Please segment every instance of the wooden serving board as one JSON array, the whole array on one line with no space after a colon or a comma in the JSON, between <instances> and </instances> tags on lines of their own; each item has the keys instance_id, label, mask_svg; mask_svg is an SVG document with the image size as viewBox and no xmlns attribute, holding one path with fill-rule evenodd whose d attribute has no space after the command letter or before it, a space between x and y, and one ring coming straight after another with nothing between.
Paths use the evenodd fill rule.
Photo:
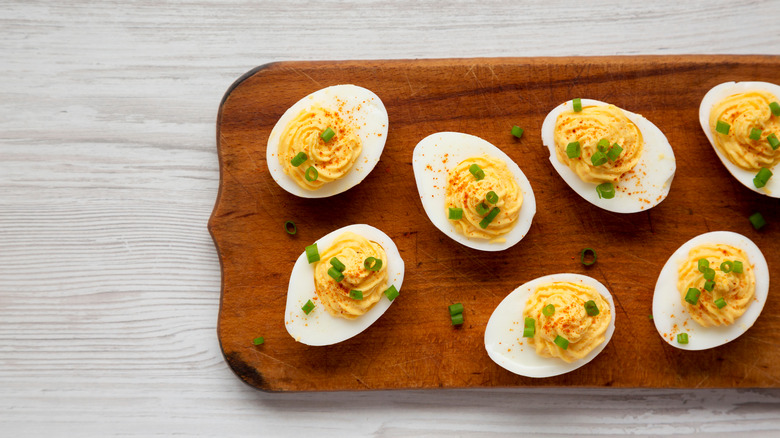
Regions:
<instances>
[{"instance_id":1,"label":"wooden serving board","mask_svg":"<svg viewBox=\"0 0 780 438\"><path fill-rule=\"evenodd\" d=\"M672 251L697 234L724 229L746 235L764 251L772 275L780 264L780 200L759 195L740 185L721 164L698 125L699 101L712 86L727 81L780 81L780 56L645 56L619 57L308 62L275 63L258 67L237 80L223 97L217 123L217 142L220 165L220 190L209 225L222 265L222 293L217 332L225 358L235 373L249 385L271 391L520 386L639 387L780 387L780 294L775 279L763 312L753 327L739 339L717 348L696 352L678 350L663 342L649 317L656 278ZM576 96L598 99L646 116L666 134L676 154L677 172L668 199L649 211L628 215L609 213L584 201L554 172L539 133L544 116L557 105ZM458 131L483 137L504 151L521 167L534 189L538 210L529 233L515 247L495 254L462 247L434 227L422 209L411 168L412 150L419 140L437 131ZM333 230L354 223L368 223L384 231L395 241L407 265L400 297L375 324L356 337L331 347L311 347L295 342L285 330L283 316L290 270L305 246ZM302 199L283 191L268 174L265 156L268 135L281 114L300 98L320 88L346 82L366 87L381 96L390 116L389 133L381 161L360 185L329 199ZM560 272L582 273L594 277L610 288L616 303L616 333L603 352L590 363L573 372L553 378L535 379L516 376L490 361L482 340L488 319L499 302L517 286L536 277ZM465 305L465 325L451 327L447 306L457 301ZM588 269L579 263L579 250L591 246L598 252L598 262ZM770 224L756 232L746 218L759 210ZM282 225L287 219L297 222L298 234L289 237ZM526 130L520 141L509 133L515 123ZM264 335L265 345L253 346L252 339Z\"/></svg>"}]
</instances>

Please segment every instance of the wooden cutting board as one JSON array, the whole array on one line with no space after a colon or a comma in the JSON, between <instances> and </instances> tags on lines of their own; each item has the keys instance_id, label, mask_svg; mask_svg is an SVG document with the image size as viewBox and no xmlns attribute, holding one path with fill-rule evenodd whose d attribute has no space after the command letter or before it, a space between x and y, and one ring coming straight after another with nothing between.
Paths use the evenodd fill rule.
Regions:
<instances>
[{"instance_id":1,"label":"wooden cutting board","mask_svg":"<svg viewBox=\"0 0 780 438\"><path fill-rule=\"evenodd\" d=\"M764 250L772 276L780 265L780 200L759 195L738 184L719 161L698 124L698 104L708 89L721 82L754 80L780 83L780 56L643 56L635 57L538 58L321 62L287 62L264 65L247 73L230 87L220 105L217 126L220 179L219 193L209 224L222 267L222 293L217 332L225 358L235 373L250 386L269 391L348 390L402 388L526 386L633 387L780 387L780 297L776 279L763 312L753 327L739 339L717 348L696 352L678 350L663 342L649 317L656 278L672 251L696 235L717 229L743 233ZM677 172L668 199L649 211L626 215L610 213L591 205L574 193L553 170L539 134L543 118L554 106L576 97L595 98L643 115L666 133L677 157ZM434 228L421 207L412 170L412 150L419 140L437 131L457 131L481 136L507 153L521 167L533 186L538 210L529 233L518 245L497 254L463 247ZM295 342L285 330L283 316L290 270L305 246L333 230L354 223L368 223L386 232L396 243L407 266L401 296L376 323L360 335L331 347L311 347ZM270 131L283 112L300 98L322 87L347 83L363 86L381 96L391 118L387 143L380 162L363 183L335 197L303 200L282 190L269 175L264 152ZM616 333L603 352L590 363L573 372L553 378L535 379L516 376L490 361L482 340L488 319L499 302L517 286L536 277L560 272L582 273L594 277L610 289L616 301ZM451 326L447 305L462 302L466 324L459 328ZM591 246L598 252L598 263L588 269L579 263L579 250ZM756 232L746 218L759 210L770 224ZM287 219L297 222L298 234L289 237L282 225ZM514 124L526 129L520 141L509 133ZM264 335L266 344L254 347L252 339Z\"/></svg>"}]
</instances>

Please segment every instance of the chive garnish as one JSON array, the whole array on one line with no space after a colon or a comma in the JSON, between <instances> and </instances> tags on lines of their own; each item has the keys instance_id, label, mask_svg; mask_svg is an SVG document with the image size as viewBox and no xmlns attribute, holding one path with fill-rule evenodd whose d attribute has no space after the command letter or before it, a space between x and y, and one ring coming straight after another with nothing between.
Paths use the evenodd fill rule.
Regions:
<instances>
[{"instance_id":1,"label":"chive garnish","mask_svg":"<svg viewBox=\"0 0 780 438\"><path fill-rule=\"evenodd\" d=\"M699 289L693 288L689 288L684 299L685 299L685 301L692 305L696 305L698 302L699 297L701 293Z\"/></svg>"},{"instance_id":2,"label":"chive garnish","mask_svg":"<svg viewBox=\"0 0 780 438\"><path fill-rule=\"evenodd\" d=\"M308 158L307 154L303 152L299 152L296 156L292 158L291 162L292 166L297 167L304 163Z\"/></svg>"},{"instance_id":3,"label":"chive garnish","mask_svg":"<svg viewBox=\"0 0 780 438\"><path fill-rule=\"evenodd\" d=\"M389 301L393 301L399 294L399 292L394 285L392 285L382 293L387 297Z\"/></svg>"},{"instance_id":4,"label":"chive garnish","mask_svg":"<svg viewBox=\"0 0 780 438\"><path fill-rule=\"evenodd\" d=\"M743 263L740 261L734 261L733 263L733 267L732 272L740 274L743 273Z\"/></svg>"},{"instance_id":5,"label":"chive garnish","mask_svg":"<svg viewBox=\"0 0 780 438\"><path fill-rule=\"evenodd\" d=\"M542 311L543 315L546 316L552 316L555 312L555 307L553 304L549 304L543 308Z\"/></svg>"},{"instance_id":6,"label":"chive garnish","mask_svg":"<svg viewBox=\"0 0 780 438\"><path fill-rule=\"evenodd\" d=\"M573 111L576 112L580 112L582 109L582 105L581 98L577 98L573 99Z\"/></svg>"},{"instance_id":7,"label":"chive garnish","mask_svg":"<svg viewBox=\"0 0 780 438\"><path fill-rule=\"evenodd\" d=\"M730 129L730 125L728 123L718 120L716 124L716 132L726 135L728 134Z\"/></svg>"},{"instance_id":8,"label":"chive garnish","mask_svg":"<svg viewBox=\"0 0 780 438\"><path fill-rule=\"evenodd\" d=\"M599 166L604 164L607 163L608 159L605 153L604 153L600 151L596 151L591 157L591 161L594 167L595 166Z\"/></svg>"},{"instance_id":9,"label":"chive garnish","mask_svg":"<svg viewBox=\"0 0 780 438\"><path fill-rule=\"evenodd\" d=\"M714 288L715 282L712 280L706 280L704 285L703 288L707 291L712 292L713 288Z\"/></svg>"},{"instance_id":10,"label":"chive garnish","mask_svg":"<svg viewBox=\"0 0 780 438\"><path fill-rule=\"evenodd\" d=\"M487 214L490 210L489 206L483 202L480 202L475 208L478 215L483 216Z\"/></svg>"},{"instance_id":11,"label":"chive garnish","mask_svg":"<svg viewBox=\"0 0 780 438\"><path fill-rule=\"evenodd\" d=\"M568 340L559 335L555 338L554 343L564 350L567 350L569 344Z\"/></svg>"},{"instance_id":12,"label":"chive garnish","mask_svg":"<svg viewBox=\"0 0 780 438\"><path fill-rule=\"evenodd\" d=\"M335 132L329 127L328 126L320 135L320 136L324 142L328 142L332 139L335 134Z\"/></svg>"},{"instance_id":13,"label":"chive garnish","mask_svg":"<svg viewBox=\"0 0 780 438\"><path fill-rule=\"evenodd\" d=\"M284 224L284 228L287 233L291 235L295 235L297 232L297 228L295 222L291 221L286 221Z\"/></svg>"},{"instance_id":14,"label":"chive garnish","mask_svg":"<svg viewBox=\"0 0 780 438\"><path fill-rule=\"evenodd\" d=\"M493 191L489 191L486 195L486 200L491 204L495 204L499 201L499 196Z\"/></svg>"},{"instance_id":15,"label":"chive garnish","mask_svg":"<svg viewBox=\"0 0 780 438\"><path fill-rule=\"evenodd\" d=\"M336 269L335 267L332 267L328 269L327 274L337 282L341 282L344 278L344 274Z\"/></svg>"},{"instance_id":16,"label":"chive garnish","mask_svg":"<svg viewBox=\"0 0 780 438\"><path fill-rule=\"evenodd\" d=\"M460 303L456 303L451 305L448 307L451 317L457 314L462 313L464 309L464 306Z\"/></svg>"},{"instance_id":17,"label":"chive garnish","mask_svg":"<svg viewBox=\"0 0 780 438\"><path fill-rule=\"evenodd\" d=\"M772 177L773 173L769 169L765 168L761 168L754 178L753 181L756 188L760 188L765 187L769 179Z\"/></svg>"},{"instance_id":18,"label":"chive garnish","mask_svg":"<svg viewBox=\"0 0 780 438\"><path fill-rule=\"evenodd\" d=\"M590 266L597 262L597 255L595 251L591 248L583 248L580 253L581 259L581 263L586 266ZM590 255L592 255L592 259L588 259Z\"/></svg>"},{"instance_id":19,"label":"chive garnish","mask_svg":"<svg viewBox=\"0 0 780 438\"><path fill-rule=\"evenodd\" d=\"M318 252L317 243L315 243L306 247L305 246L305 251L307 258L309 264L316 262L320 260L320 256Z\"/></svg>"},{"instance_id":20,"label":"chive garnish","mask_svg":"<svg viewBox=\"0 0 780 438\"><path fill-rule=\"evenodd\" d=\"M463 208L457 208L449 207L449 213L448 218L451 220L458 220L462 219L463 212Z\"/></svg>"},{"instance_id":21,"label":"chive garnish","mask_svg":"<svg viewBox=\"0 0 780 438\"><path fill-rule=\"evenodd\" d=\"M615 197L615 188L613 184L609 182L604 183L600 184L595 188L600 198L611 199Z\"/></svg>"},{"instance_id":22,"label":"chive garnish","mask_svg":"<svg viewBox=\"0 0 780 438\"><path fill-rule=\"evenodd\" d=\"M359 290L350 290L349 295L349 297L355 300L362 300L363 298L363 291Z\"/></svg>"},{"instance_id":23,"label":"chive garnish","mask_svg":"<svg viewBox=\"0 0 780 438\"><path fill-rule=\"evenodd\" d=\"M308 300L306 304L303 307L302 305L302 309L306 315L310 314L310 313L315 307L314 303L310 300Z\"/></svg>"},{"instance_id":24,"label":"chive garnish","mask_svg":"<svg viewBox=\"0 0 780 438\"><path fill-rule=\"evenodd\" d=\"M493 207L490 211L487 216L486 216L480 221L479 226L484 229L488 227L489 225L495 218L500 212L500 209L497 207Z\"/></svg>"},{"instance_id":25,"label":"chive garnish","mask_svg":"<svg viewBox=\"0 0 780 438\"><path fill-rule=\"evenodd\" d=\"M254 339L253 340L253 345L260 345L264 344L264 337L258 337Z\"/></svg>"},{"instance_id":26,"label":"chive garnish","mask_svg":"<svg viewBox=\"0 0 780 438\"><path fill-rule=\"evenodd\" d=\"M772 149L775 150L779 147L780 147L780 141L777 137L774 133L767 136L767 139Z\"/></svg>"},{"instance_id":27,"label":"chive garnish","mask_svg":"<svg viewBox=\"0 0 780 438\"><path fill-rule=\"evenodd\" d=\"M463 325L464 319L462 312L458 314L454 315L451 316L451 321L453 326Z\"/></svg>"},{"instance_id":28,"label":"chive garnish","mask_svg":"<svg viewBox=\"0 0 780 438\"><path fill-rule=\"evenodd\" d=\"M374 257L369 257L364 260L364 266L367 270L372 271L378 271L382 268L383 262L382 260Z\"/></svg>"},{"instance_id":29,"label":"chive garnish","mask_svg":"<svg viewBox=\"0 0 780 438\"><path fill-rule=\"evenodd\" d=\"M730 273L733 269L733 262L729 261L725 261L721 263L720 268L721 272L726 273Z\"/></svg>"},{"instance_id":30,"label":"chive garnish","mask_svg":"<svg viewBox=\"0 0 780 438\"><path fill-rule=\"evenodd\" d=\"M513 126L511 130L512 135L519 139L520 138L522 137L524 130L518 126Z\"/></svg>"},{"instance_id":31,"label":"chive garnish","mask_svg":"<svg viewBox=\"0 0 780 438\"><path fill-rule=\"evenodd\" d=\"M606 154L609 160L613 162L617 160L624 149L616 143L609 149L609 150Z\"/></svg>"},{"instance_id":32,"label":"chive garnish","mask_svg":"<svg viewBox=\"0 0 780 438\"><path fill-rule=\"evenodd\" d=\"M599 314L599 310L594 300L590 300L586 302L585 302L584 306L587 314L590 316L596 316Z\"/></svg>"},{"instance_id":33,"label":"chive garnish","mask_svg":"<svg viewBox=\"0 0 780 438\"><path fill-rule=\"evenodd\" d=\"M758 212L755 213L749 217L749 220L755 229L758 230L762 228L767 224L762 214Z\"/></svg>"},{"instance_id":34,"label":"chive garnish","mask_svg":"<svg viewBox=\"0 0 780 438\"><path fill-rule=\"evenodd\" d=\"M680 344L688 344L688 334L686 333L681 333L677 335L677 342Z\"/></svg>"},{"instance_id":35,"label":"chive garnish","mask_svg":"<svg viewBox=\"0 0 780 438\"><path fill-rule=\"evenodd\" d=\"M571 159L580 157L581 153L581 149L579 141L575 141L568 144L566 148L567 157Z\"/></svg>"},{"instance_id":36,"label":"chive garnish","mask_svg":"<svg viewBox=\"0 0 780 438\"><path fill-rule=\"evenodd\" d=\"M597 150L601 151L602 152L606 152L609 146L610 146L610 141L605 138L601 138L597 144Z\"/></svg>"},{"instance_id":37,"label":"chive garnish","mask_svg":"<svg viewBox=\"0 0 780 438\"><path fill-rule=\"evenodd\" d=\"M774 116L780 116L780 105L779 103L775 101L776 102L771 102L769 105L771 111Z\"/></svg>"},{"instance_id":38,"label":"chive garnish","mask_svg":"<svg viewBox=\"0 0 780 438\"><path fill-rule=\"evenodd\" d=\"M749 138L752 140L759 140L761 136L762 130L757 128L751 128L749 135Z\"/></svg>"},{"instance_id":39,"label":"chive garnish","mask_svg":"<svg viewBox=\"0 0 780 438\"><path fill-rule=\"evenodd\" d=\"M535 321L534 319L530 317L526 317L524 321L524 326L523 337L528 337L526 338L534 337L535 333Z\"/></svg>"},{"instance_id":40,"label":"chive garnish","mask_svg":"<svg viewBox=\"0 0 780 438\"><path fill-rule=\"evenodd\" d=\"M714 301L715 306L719 309L721 309L727 305L727 304L724 298L722 297Z\"/></svg>"},{"instance_id":41,"label":"chive garnish","mask_svg":"<svg viewBox=\"0 0 780 438\"><path fill-rule=\"evenodd\" d=\"M342 272L346 269L345 265L336 258L338 257L333 257L330 259L330 263L337 271Z\"/></svg>"},{"instance_id":42,"label":"chive garnish","mask_svg":"<svg viewBox=\"0 0 780 438\"><path fill-rule=\"evenodd\" d=\"M702 273L704 273L709 267L709 262L706 258L702 258L698 260L698 270Z\"/></svg>"},{"instance_id":43,"label":"chive garnish","mask_svg":"<svg viewBox=\"0 0 780 438\"><path fill-rule=\"evenodd\" d=\"M469 168L469 171L475 178L478 181L482 180L485 176L484 172L479 165L475 164L471 164Z\"/></svg>"},{"instance_id":44,"label":"chive garnish","mask_svg":"<svg viewBox=\"0 0 780 438\"><path fill-rule=\"evenodd\" d=\"M317 180L318 178L318 173L317 169L313 166L310 166L305 172L304 176L307 181L312 182Z\"/></svg>"},{"instance_id":45,"label":"chive garnish","mask_svg":"<svg viewBox=\"0 0 780 438\"><path fill-rule=\"evenodd\" d=\"M714 280L715 274L715 270L711 268L707 268L703 273L703 277L707 280Z\"/></svg>"}]
</instances>

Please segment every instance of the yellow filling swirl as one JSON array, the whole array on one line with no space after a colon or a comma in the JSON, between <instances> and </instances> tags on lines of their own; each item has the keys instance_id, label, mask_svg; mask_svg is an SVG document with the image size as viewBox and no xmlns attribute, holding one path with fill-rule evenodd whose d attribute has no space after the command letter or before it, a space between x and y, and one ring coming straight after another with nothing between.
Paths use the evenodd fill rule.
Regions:
<instances>
[{"instance_id":1,"label":"yellow filling swirl","mask_svg":"<svg viewBox=\"0 0 780 438\"><path fill-rule=\"evenodd\" d=\"M291 177L300 187L309 190L315 190L327 183L340 178L347 174L362 151L362 142L354 131L350 114L342 114L338 111L326 110L319 106L314 106L303 111L288 123L281 134L278 151L278 159L285 173ZM292 165L291 160L300 152L305 153L308 158L304 163L296 167ZM313 166L318 171L317 179L309 182L305 177L306 170ZM330 128L336 133L327 143L319 135L328 128Z\"/></svg>"},{"instance_id":2,"label":"yellow filling swirl","mask_svg":"<svg viewBox=\"0 0 780 438\"><path fill-rule=\"evenodd\" d=\"M527 302L522 316L534 318L536 328L534 337L529 339L529 344L534 345L538 355L545 357L557 357L569 363L583 358L605 341L606 332L612 317L609 303L593 288L582 284L570 282L552 282L538 287ZM584 303L592 299L598 307L599 315L588 316ZM567 349L563 349L553 341L559 336L569 341ZM555 307L554 313L549 317L544 314L542 309L551 304Z\"/></svg>"},{"instance_id":3,"label":"yellow filling swirl","mask_svg":"<svg viewBox=\"0 0 780 438\"><path fill-rule=\"evenodd\" d=\"M562 112L556 119L554 134L555 148L557 159L575 172L583 181L591 183L617 182L624 174L632 170L637 164L643 152L643 139L641 131L620 109L612 105L584 107L580 112L568 111ZM610 146L617 143L623 150L615 161L608 160L605 164L594 166L591 160L592 155L598 151L597 144L602 139L608 139ZM567 145L573 142L580 142L581 152L579 157L569 158L567 154Z\"/></svg>"},{"instance_id":4,"label":"yellow filling swirl","mask_svg":"<svg viewBox=\"0 0 780 438\"><path fill-rule=\"evenodd\" d=\"M463 212L461 220L449 220L460 233L468 237L484 239L494 239L509 232L516 224L523 201L523 195L511 172L503 161L491 157L485 156L468 158L450 170L447 177L445 214L449 214L449 208L461 208ZM480 215L477 210L477 205L483 202L490 209L497 207L499 211L498 215L490 222L486 228L481 228L480 223L488 213ZM478 181L469 169L472 164L477 164L485 174L484 178ZM498 196L498 201L495 205L486 201L486 194L491 191L495 192Z\"/></svg>"},{"instance_id":5,"label":"yellow filling swirl","mask_svg":"<svg viewBox=\"0 0 780 438\"><path fill-rule=\"evenodd\" d=\"M677 287L681 297L682 304L696 322L705 327L731 324L744 313L752 301L755 291L755 279L754 272L746 253L742 249L728 245L720 244L706 244L698 246L690 251L686 260L679 266ZM698 261L703 258L708 260L709 267L715 271L714 287L711 292L704 288L705 281L703 273L699 271ZM743 265L743 273L730 272L726 273L721 271L720 266L725 261L741 261ZM700 292L697 305L692 305L685 301L685 297L689 288L697 288ZM720 309L714 304L720 297L726 301L726 306Z\"/></svg>"},{"instance_id":6,"label":"yellow filling swirl","mask_svg":"<svg viewBox=\"0 0 780 438\"><path fill-rule=\"evenodd\" d=\"M780 148L773 150L767 140L767 136L774 133L780 138L780 117L774 116L771 112L769 104L778 99L767 91L751 91L730 96L715 105L710 112L709 123L715 145L732 163L746 170L756 171L763 167L771 168L780 162ZM715 130L718 120L728 123L730 126L728 134L720 134ZM755 141L748 137L754 127L762 131L760 137Z\"/></svg>"},{"instance_id":7,"label":"yellow filling swirl","mask_svg":"<svg viewBox=\"0 0 780 438\"><path fill-rule=\"evenodd\" d=\"M380 244L352 232L345 232L335 239L332 245L320 255L320 261L315 263L314 270L314 278L316 294L325 308L331 315L348 319L353 319L366 313L378 302L386 288L388 276L388 262L386 253ZM334 256L345 265L343 281L337 282L327 272L332 266L330 261ZM365 268L364 262L367 257L372 257L382 260L382 267L377 271L371 271ZM359 300L349 296L351 290L362 290L363 298Z\"/></svg>"}]
</instances>

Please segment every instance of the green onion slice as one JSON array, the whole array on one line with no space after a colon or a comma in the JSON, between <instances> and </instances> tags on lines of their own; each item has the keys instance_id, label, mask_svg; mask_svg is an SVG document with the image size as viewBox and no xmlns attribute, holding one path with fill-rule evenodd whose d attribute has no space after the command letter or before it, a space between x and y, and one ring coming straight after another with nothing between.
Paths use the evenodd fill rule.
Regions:
<instances>
[{"instance_id":1,"label":"green onion slice","mask_svg":"<svg viewBox=\"0 0 780 438\"><path fill-rule=\"evenodd\" d=\"M392 285L382 293L387 297L389 301L393 301L399 294L399 292L394 285Z\"/></svg>"},{"instance_id":2,"label":"green onion slice","mask_svg":"<svg viewBox=\"0 0 780 438\"><path fill-rule=\"evenodd\" d=\"M599 166L604 164L607 163L608 159L605 153L604 153L600 151L596 151L591 157L591 161L594 167L595 166Z\"/></svg>"},{"instance_id":3,"label":"green onion slice","mask_svg":"<svg viewBox=\"0 0 780 438\"><path fill-rule=\"evenodd\" d=\"M703 276L706 280L714 280L715 274L715 270L711 268L708 268L704 271Z\"/></svg>"},{"instance_id":4,"label":"green onion slice","mask_svg":"<svg viewBox=\"0 0 780 438\"><path fill-rule=\"evenodd\" d=\"M332 128L328 127L320 134L320 136L324 142L328 142L332 139L335 134L335 133Z\"/></svg>"},{"instance_id":5,"label":"green onion slice","mask_svg":"<svg viewBox=\"0 0 780 438\"><path fill-rule=\"evenodd\" d=\"M726 273L730 273L733 269L734 264L730 261L725 261L721 263L720 268L721 272Z\"/></svg>"},{"instance_id":6,"label":"green onion slice","mask_svg":"<svg viewBox=\"0 0 780 438\"><path fill-rule=\"evenodd\" d=\"M749 220L755 229L758 230L762 228L767 224L764 218L761 213L757 212L755 213L749 217Z\"/></svg>"},{"instance_id":7,"label":"green onion slice","mask_svg":"<svg viewBox=\"0 0 780 438\"><path fill-rule=\"evenodd\" d=\"M524 322L524 327L535 327L535 319L530 317L525 317Z\"/></svg>"},{"instance_id":8,"label":"green onion slice","mask_svg":"<svg viewBox=\"0 0 780 438\"><path fill-rule=\"evenodd\" d=\"M680 344L688 344L688 334L686 333L681 333L677 335L677 342Z\"/></svg>"},{"instance_id":9,"label":"green onion slice","mask_svg":"<svg viewBox=\"0 0 780 438\"><path fill-rule=\"evenodd\" d=\"M753 180L754 184L756 188L760 188L764 187L773 174L769 169L765 168L761 168Z\"/></svg>"},{"instance_id":10,"label":"green onion slice","mask_svg":"<svg viewBox=\"0 0 780 438\"><path fill-rule=\"evenodd\" d=\"M367 270L372 271L378 271L382 268L383 262L381 259L378 259L374 257L369 257L364 260L364 266Z\"/></svg>"},{"instance_id":11,"label":"green onion slice","mask_svg":"<svg viewBox=\"0 0 780 438\"><path fill-rule=\"evenodd\" d=\"M730 125L727 123L720 120L718 120L716 124L716 132L726 135L729 133L730 129Z\"/></svg>"},{"instance_id":12,"label":"green onion slice","mask_svg":"<svg viewBox=\"0 0 780 438\"><path fill-rule=\"evenodd\" d=\"M609 149L609 150L606 154L609 160L613 162L617 160L624 149L616 143Z\"/></svg>"},{"instance_id":13,"label":"green onion slice","mask_svg":"<svg viewBox=\"0 0 780 438\"><path fill-rule=\"evenodd\" d=\"M464 322L464 318L462 313L458 313L460 314L452 315L451 317L452 325L455 326L462 325Z\"/></svg>"},{"instance_id":14,"label":"green onion slice","mask_svg":"<svg viewBox=\"0 0 780 438\"><path fill-rule=\"evenodd\" d=\"M580 253L581 257L581 263L586 266L590 266L597 262L597 255L595 251L591 248L583 248ZM592 254L592 260L588 258Z\"/></svg>"},{"instance_id":15,"label":"green onion slice","mask_svg":"<svg viewBox=\"0 0 780 438\"><path fill-rule=\"evenodd\" d=\"M284 224L284 228L287 233L291 235L295 235L297 232L297 228L295 222L291 221L286 221Z\"/></svg>"},{"instance_id":16,"label":"green onion slice","mask_svg":"<svg viewBox=\"0 0 780 438\"><path fill-rule=\"evenodd\" d=\"M336 258L338 257L333 257L330 259L330 263L337 271L342 272L346 269L345 265Z\"/></svg>"},{"instance_id":17,"label":"green onion slice","mask_svg":"<svg viewBox=\"0 0 780 438\"><path fill-rule=\"evenodd\" d=\"M737 273L743 273L743 263L740 261L734 261L733 264L733 268L732 272Z\"/></svg>"},{"instance_id":18,"label":"green onion slice","mask_svg":"<svg viewBox=\"0 0 780 438\"><path fill-rule=\"evenodd\" d=\"M327 272L329 276L333 278L336 282L341 282L344 278L344 274L336 269L335 267L330 267Z\"/></svg>"},{"instance_id":19,"label":"green onion slice","mask_svg":"<svg viewBox=\"0 0 780 438\"><path fill-rule=\"evenodd\" d=\"M706 280L703 288L707 291L712 292L712 291L714 288L715 282L712 280Z\"/></svg>"},{"instance_id":20,"label":"green onion slice","mask_svg":"<svg viewBox=\"0 0 780 438\"><path fill-rule=\"evenodd\" d=\"M462 219L463 213L463 209L461 208L456 208L450 207L449 209L449 213L448 218L451 220L458 220Z\"/></svg>"},{"instance_id":21,"label":"green onion slice","mask_svg":"<svg viewBox=\"0 0 780 438\"><path fill-rule=\"evenodd\" d=\"M704 273L709 267L709 262L706 258L702 258L698 260L698 270L702 273Z\"/></svg>"},{"instance_id":22,"label":"green onion slice","mask_svg":"<svg viewBox=\"0 0 780 438\"><path fill-rule=\"evenodd\" d=\"M776 102L771 102L769 105L771 111L774 116L780 116L780 105L779 103L775 101Z\"/></svg>"},{"instance_id":23,"label":"green onion slice","mask_svg":"<svg viewBox=\"0 0 780 438\"><path fill-rule=\"evenodd\" d=\"M304 163L308 158L307 154L303 152L299 152L291 161L292 166L297 167Z\"/></svg>"},{"instance_id":24,"label":"green onion slice","mask_svg":"<svg viewBox=\"0 0 780 438\"><path fill-rule=\"evenodd\" d=\"M304 176L307 181L312 182L317 180L318 178L318 173L317 169L313 166L310 166L305 172Z\"/></svg>"},{"instance_id":25,"label":"green onion slice","mask_svg":"<svg viewBox=\"0 0 780 438\"><path fill-rule=\"evenodd\" d=\"M318 252L317 243L315 243L306 247L305 246L305 251L307 258L309 264L316 262L320 260L320 256Z\"/></svg>"},{"instance_id":26,"label":"green onion slice","mask_svg":"<svg viewBox=\"0 0 780 438\"><path fill-rule=\"evenodd\" d=\"M475 164L471 164L469 168L469 171L475 178L478 181L482 180L485 176L484 172L479 165Z\"/></svg>"},{"instance_id":27,"label":"green onion slice","mask_svg":"<svg viewBox=\"0 0 780 438\"><path fill-rule=\"evenodd\" d=\"M581 98L577 98L573 99L573 111L576 112L580 112L582 109L582 105Z\"/></svg>"},{"instance_id":28,"label":"green onion slice","mask_svg":"<svg viewBox=\"0 0 780 438\"><path fill-rule=\"evenodd\" d=\"M523 337L528 338L533 338L535 335L535 327L524 327L523 332Z\"/></svg>"},{"instance_id":29,"label":"green onion slice","mask_svg":"<svg viewBox=\"0 0 780 438\"><path fill-rule=\"evenodd\" d=\"M715 306L719 309L721 309L727 305L727 304L724 298L722 297L714 301Z\"/></svg>"},{"instance_id":30,"label":"green onion slice","mask_svg":"<svg viewBox=\"0 0 780 438\"><path fill-rule=\"evenodd\" d=\"M260 345L264 344L264 337L258 337L254 339L253 342L254 345Z\"/></svg>"},{"instance_id":31,"label":"green onion slice","mask_svg":"<svg viewBox=\"0 0 780 438\"><path fill-rule=\"evenodd\" d=\"M762 132L762 130L757 128L751 128L749 135L750 140L759 140L761 136Z\"/></svg>"},{"instance_id":32,"label":"green onion slice","mask_svg":"<svg viewBox=\"0 0 780 438\"><path fill-rule=\"evenodd\" d=\"M594 300L590 300L586 302L585 302L584 306L587 314L590 316L596 316L599 314L599 310L597 305Z\"/></svg>"},{"instance_id":33,"label":"green onion slice","mask_svg":"<svg viewBox=\"0 0 780 438\"><path fill-rule=\"evenodd\" d=\"M483 202L480 202L476 207L476 211L478 215L483 216L487 214L490 210L489 206Z\"/></svg>"},{"instance_id":34,"label":"green onion slice","mask_svg":"<svg viewBox=\"0 0 780 438\"><path fill-rule=\"evenodd\" d=\"M314 303L310 300L308 300L306 304L303 307L302 305L302 309L306 315L310 314L311 312L315 307Z\"/></svg>"},{"instance_id":35,"label":"green onion slice","mask_svg":"<svg viewBox=\"0 0 780 438\"><path fill-rule=\"evenodd\" d=\"M779 147L780 147L780 141L777 136L773 133L766 137L772 149L775 150Z\"/></svg>"},{"instance_id":36,"label":"green onion slice","mask_svg":"<svg viewBox=\"0 0 780 438\"><path fill-rule=\"evenodd\" d=\"M577 158L581 156L581 150L580 143L577 141L573 142L572 142L567 145L566 150L567 155L569 159Z\"/></svg>"},{"instance_id":37,"label":"green onion slice","mask_svg":"<svg viewBox=\"0 0 780 438\"><path fill-rule=\"evenodd\" d=\"M453 316L457 314L462 313L464 309L464 306L460 303L456 303L454 304L453 304L448 307L449 309L450 315Z\"/></svg>"},{"instance_id":38,"label":"green onion slice","mask_svg":"<svg viewBox=\"0 0 780 438\"><path fill-rule=\"evenodd\" d=\"M546 316L552 316L555 312L555 307L553 304L549 304L543 308L542 311L543 315Z\"/></svg>"},{"instance_id":39,"label":"green onion slice","mask_svg":"<svg viewBox=\"0 0 780 438\"><path fill-rule=\"evenodd\" d=\"M486 200L491 204L495 204L499 201L499 196L493 191L489 191L486 195Z\"/></svg>"},{"instance_id":40,"label":"green onion slice","mask_svg":"<svg viewBox=\"0 0 780 438\"><path fill-rule=\"evenodd\" d=\"M687 292L685 297L685 301L692 305L697 305L700 294L701 293L699 289L693 288L689 288Z\"/></svg>"},{"instance_id":41,"label":"green onion slice","mask_svg":"<svg viewBox=\"0 0 780 438\"><path fill-rule=\"evenodd\" d=\"M606 152L608 147L610 146L610 141L605 138L601 138L597 144L597 148L599 151Z\"/></svg>"},{"instance_id":42,"label":"green onion slice","mask_svg":"<svg viewBox=\"0 0 780 438\"><path fill-rule=\"evenodd\" d=\"M363 298L363 291L359 290L350 290L349 295L349 297L355 300L362 300Z\"/></svg>"},{"instance_id":43,"label":"green onion slice","mask_svg":"<svg viewBox=\"0 0 780 438\"><path fill-rule=\"evenodd\" d=\"M524 130L518 126L513 126L511 130L512 135L519 139L520 138L522 137Z\"/></svg>"},{"instance_id":44,"label":"green onion slice","mask_svg":"<svg viewBox=\"0 0 780 438\"><path fill-rule=\"evenodd\" d=\"M609 182L604 183L600 184L595 188L600 198L611 199L615 197L615 188L613 184Z\"/></svg>"},{"instance_id":45,"label":"green onion slice","mask_svg":"<svg viewBox=\"0 0 780 438\"><path fill-rule=\"evenodd\" d=\"M568 340L559 335L555 338L554 343L564 350L567 350L569 344Z\"/></svg>"},{"instance_id":46,"label":"green onion slice","mask_svg":"<svg viewBox=\"0 0 780 438\"><path fill-rule=\"evenodd\" d=\"M498 207L494 207L494 208L490 210L489 214L482 219L479 224L479 226L483 229L487 228L488 226L495 218L500 212L500 210Z\"/></svg>"}]
</instances>

